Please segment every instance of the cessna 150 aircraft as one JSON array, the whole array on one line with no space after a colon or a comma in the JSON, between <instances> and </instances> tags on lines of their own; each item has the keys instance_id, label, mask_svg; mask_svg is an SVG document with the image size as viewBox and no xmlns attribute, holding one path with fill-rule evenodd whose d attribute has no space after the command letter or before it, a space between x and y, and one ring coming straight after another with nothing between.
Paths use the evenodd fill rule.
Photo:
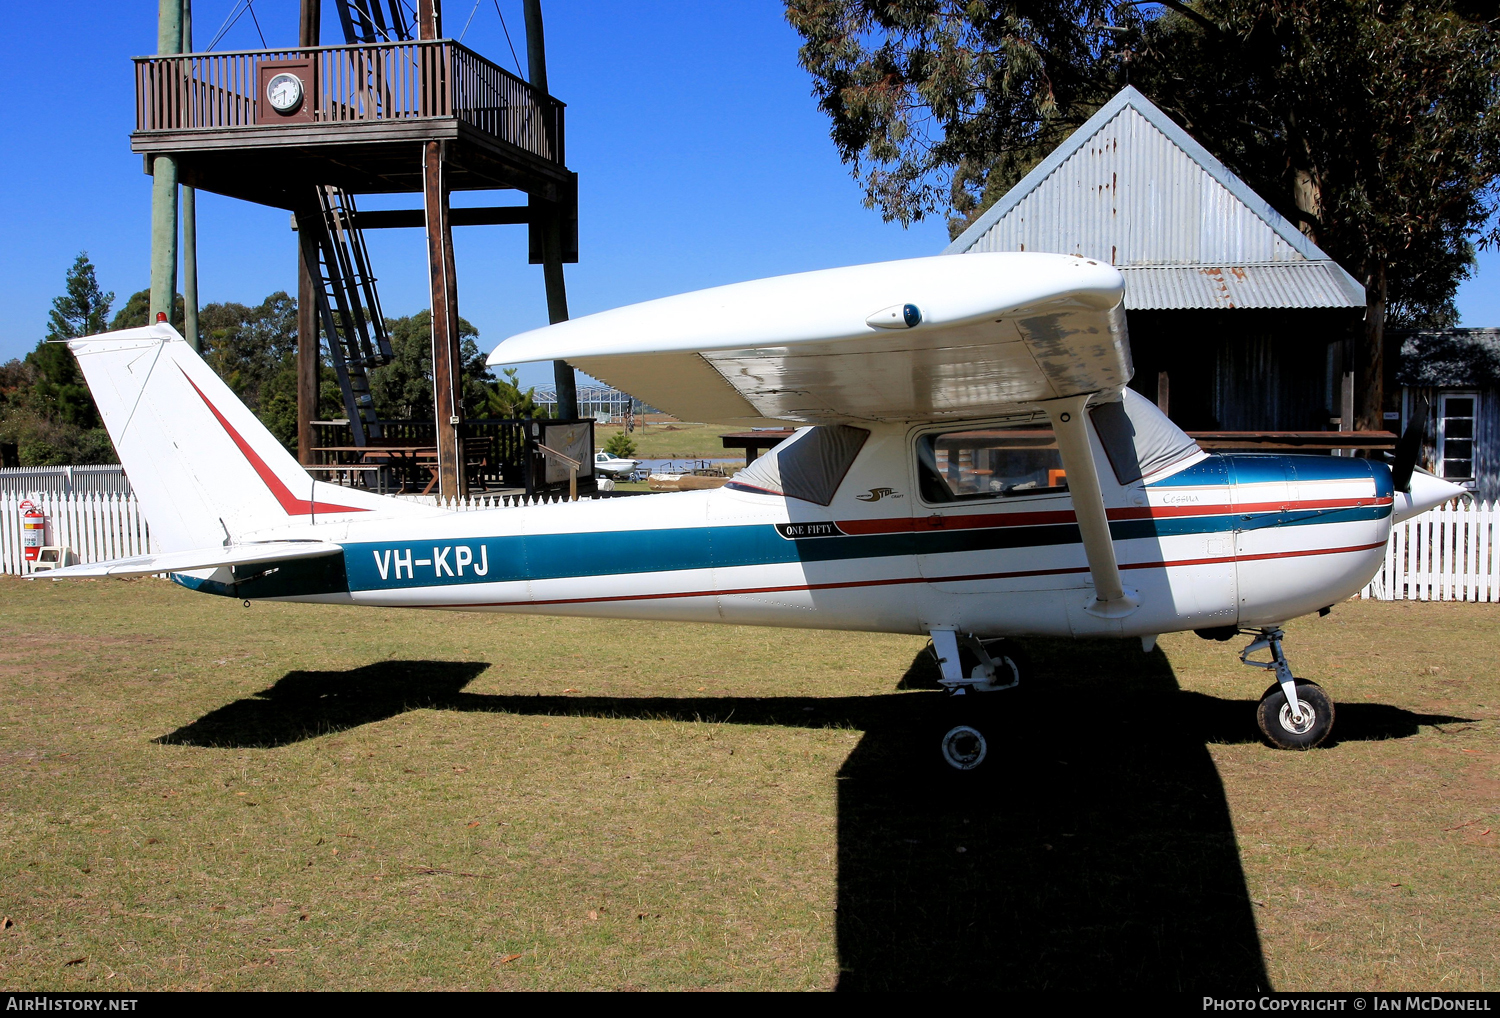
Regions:
<instances>
[{"instance_id":1,"label":"cessna 150 aircraft","mask_svg":"<svg viewBox=\"0 0 1500 1018\"><path fill-rule=\"evenodd\" d=\"M1208 454L1127 385L1132 373L1119 272L1083 257L989 253L933 257L804 273L709 289L613 310L512 337L493 352L492 363L561 359L683 419L750 426L790 422L801 429L717 490L457 513L313 480L166 323L70 341L161 550L157 554L55 570L50 577L169 574L184 587L239 598L928 634L954 711L936 733L941 759L959 771L975 771L989 755L984 709L1020 678L998 638L1028 635L1139 638L1147 649L1162 632L1193 630L1214 638L1251 637L1241 658L1276 675L1259 708L1261 730L1278 747L1310 748L1328 736L1335 707L1318 685L1293 676L1282 649L1282 623L1352 596L1380 569L1391 524L1463 493L1455 486L1413 468L1421 432L1405 436L1395 465L1353 457Z\"/></svg>"}]
</instances>

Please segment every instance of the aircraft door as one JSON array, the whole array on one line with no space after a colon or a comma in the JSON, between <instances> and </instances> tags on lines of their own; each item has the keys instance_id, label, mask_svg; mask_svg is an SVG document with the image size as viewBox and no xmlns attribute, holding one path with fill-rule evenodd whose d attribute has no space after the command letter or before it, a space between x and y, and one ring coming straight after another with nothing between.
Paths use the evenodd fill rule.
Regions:
<instances>
[{"instance_id":1,"label":"aircraft door","mask_svg":"<svg viewBox=\"0 0 1500 1018\"><path fill-rule=\"evenodd\" d=\"M1069 633L1066 604L1091 583L1072 517L1072 505L1055 436L1046 415L1038 412L983 424L923 429L913 434L910 449L916 473L915 498L911 499L913 548L919 572L923 576L921 612L928 625L949 625L984 636L1005 633Z\"/></svg>"}]
</instances>

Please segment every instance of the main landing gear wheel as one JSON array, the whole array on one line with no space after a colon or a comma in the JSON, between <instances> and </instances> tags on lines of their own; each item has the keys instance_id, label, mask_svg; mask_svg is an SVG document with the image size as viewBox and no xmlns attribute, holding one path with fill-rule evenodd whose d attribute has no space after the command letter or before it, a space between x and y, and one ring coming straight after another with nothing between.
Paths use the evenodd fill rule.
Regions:
<instances>
[{"instance_id":1,"label":"main landing gear wheel","mask_svg":"<svg viewBox=\"0 0 1500 1018\"><path fill-rule=\"evenodd\" d=\"M969 774L989 769L985 764L995 757L996 734L991 697L995 692L1014 689L1019 683L1021 669L1012 653L1000 653L998 640L988 644L971 634L960 635L952 629L935 628L931 632L933 653L938 662L941 674L940 682L947 693L940 717L942 722L933 726L941 761L950 772Z\"/></svg>"},{"instance_id":2,"label":"main landing gear wheel","mask_svg":"<svg viewBox=\"0 0 1500 1018\"><path fill-rule=\"evenodd\" d=\"M980 725L969 723L959 723L951 726L942 736L940 742L941 758L947 766L958 772L972 772L981 768L990 754L989 742Z\"/></svg>"},{"instance_id":3,"label":"main landing gear wheel","mask_svg":"<svg viewBox=\"0 0 1500 1018\"><path fill-rule=\"evenodd\" d=\"M1295 687L1301 713L1295 713L1281 685L1273 684L1262 697L1256 714L1260 729L1267 739L1279 748L1303 750L1315 747L1326 739L1334 725L1335 705L1319 685L1308 680L1296 678Z\"/></svg>"}]
</instances>

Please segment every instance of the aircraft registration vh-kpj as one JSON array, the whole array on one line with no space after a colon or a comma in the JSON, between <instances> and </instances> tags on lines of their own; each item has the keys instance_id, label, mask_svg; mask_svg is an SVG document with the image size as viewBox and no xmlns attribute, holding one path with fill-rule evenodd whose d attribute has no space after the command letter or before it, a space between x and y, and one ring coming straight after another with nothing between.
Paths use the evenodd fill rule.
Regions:
<instances>
[{"instance_id":1,"label":"aircraft registration vh-kpj","mask_svg":"<svg viewBox=\"0 0 1500 1018\"><path fill-rule=\"evenodd\" d=\"M1414 467L1421 430L1405 435L1394 465L1356 457L1208 454L1127 384L1132 374L1120 272L1090 259L1048 254L987 253L932 257L811 272L724 286L611 310L509 338L492 353L491 363L561 359L682 419L747 426L796 424L798 431L718 489L460 513L315 481L166 323L70 341L160 550L157 554L55 570L51 578L168 573L186 588L238 598L928 634L952 707L935 738L942 760L960 772L979 769L989 754L986 709L1021 677L1001 638L1027 635L1139 638L1148 650L1159 633L1193 630L1216 639L1250 636L1241 659L1275 674L1258 710L1261 729L1275 746L1306 749L1327 738L1335 707L1318 685L1293 676L1282 650L1282 623L1352 596L1380 569L1391 525L1464 492Z\"/></svg>"}]
</instances>

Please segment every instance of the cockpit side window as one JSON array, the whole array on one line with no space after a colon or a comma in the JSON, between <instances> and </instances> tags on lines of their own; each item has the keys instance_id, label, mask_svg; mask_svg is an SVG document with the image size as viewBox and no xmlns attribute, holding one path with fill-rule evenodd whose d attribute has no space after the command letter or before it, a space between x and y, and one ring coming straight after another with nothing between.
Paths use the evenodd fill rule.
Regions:
<instances>
[{"instance_id":1,"label":"cockpit side window","mask_svg":"<svg viewBox=\"0 0 1500 1018\"><path fill-rule=\"evenodd\" d=\"M1056 493L1068 491L1066 474L1050 421L1044 415L1027 420L969 430L924 434L917 441L919 483L923 498L930 503L953 503Z\"/></svg>"},{"instance_id":2,"label":"cockpit side window","mask_svg":"<svg viewBox=\"0 0 1500 1018\"><path fill-rule=\"evenodd\" d=\"M1134 429L1123 402L1111 402L1093 406L1089 412L1092 423L1120 485L1127 485L1141 478L1142 472L1134 441Z\"/></svg>"},{"instance_id":3,"label":"cockpit side window","mask_svg":"<svg viewBox=\"0 0 1500 1018\"><path fill-rule=\"evenodd\" d=\"M868 430L842 425L827 425L800 429L790 438L735 475L727 486L732 490L743 490L795 498L821 505L829 505L870 434Z\"/></svg>"}]
</instances>

